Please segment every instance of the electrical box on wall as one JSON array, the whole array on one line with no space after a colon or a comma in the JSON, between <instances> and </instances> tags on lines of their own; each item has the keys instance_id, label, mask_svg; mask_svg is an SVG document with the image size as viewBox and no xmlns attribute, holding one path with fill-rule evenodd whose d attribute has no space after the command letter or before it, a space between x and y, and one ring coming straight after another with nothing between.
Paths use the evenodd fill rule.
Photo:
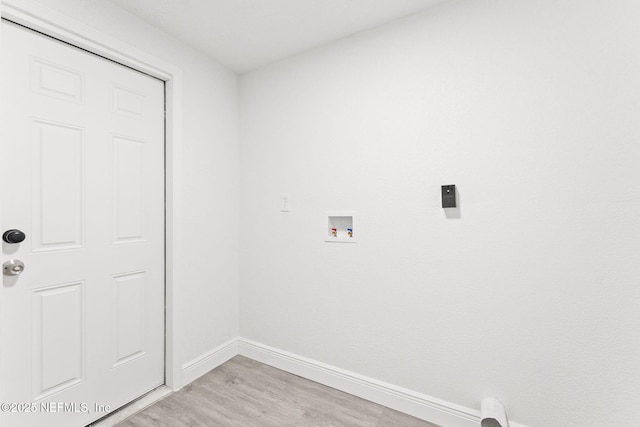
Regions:
<instances>
[{"instance_id":1,"label":"electrical box on wall","mask_svg":"<svg viewBox=\"0 0 640 427\"><path fill-rule=\"evenodd\" d=\"M354 229L354 216L352 212L328 212L327 215L325 240L326 242L349 243L357 243L357 238Z\"/></svg>"},{"instance_id":2,"label":"electrical box on wall","mask_svg":"<svg viewBox=\"0 0 640 427\"><path fill-rule=\"evenodd\" d=\"M442 196L442 208L456 208L456 185L443 185L441 190Z\"/></svg>"}]
</instances>

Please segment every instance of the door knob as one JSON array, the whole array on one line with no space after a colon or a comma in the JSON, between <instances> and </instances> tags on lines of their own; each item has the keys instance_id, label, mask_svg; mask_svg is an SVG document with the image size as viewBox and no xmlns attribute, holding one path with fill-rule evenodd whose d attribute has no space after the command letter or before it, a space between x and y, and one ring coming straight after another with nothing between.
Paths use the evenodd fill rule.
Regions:
<instances>
[{"instance_id":1,"label":"door knob","mask_svg":"<svg viewBox=\"0 0 640 427\"><path fill-rule=\"evenodd\" d=\"M12 244L19 243L25 240L26 236L22 231L16 229L12 229L4 232L3 236L3 240L7 243L8 243Z\"/></svg>"},{"instance_id":2,"label":"door knob","mask_svg":"<svg viewBox=\"0 0 640 427\"><path fill-rule=\"evenodd\" d=\"M19 260L9 260L3 264L3 274L9 276L16 276L20 274L24 271L25 266L23 262Z\"/></svg>"}]
</instances>

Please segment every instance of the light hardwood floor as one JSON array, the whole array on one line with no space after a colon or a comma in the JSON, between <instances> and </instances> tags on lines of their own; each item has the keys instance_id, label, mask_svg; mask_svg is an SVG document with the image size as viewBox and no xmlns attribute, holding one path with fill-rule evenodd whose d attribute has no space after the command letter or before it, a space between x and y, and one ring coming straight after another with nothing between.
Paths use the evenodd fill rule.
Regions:
<instances>
[{"instance_id":1,"label":"light hardwood floor","mask_svg":"<svg viewBox=\"0 0 640 427\"><path fill-rule=\"evenodd\" d=\"M117 427L211 427L215 426L254 427L309 427L313 426L340 427L438 427L433 424L285 372L241 356L237 356L178 391L168 396L151 406L120 423Z\"/></svg>"}]
</instances>

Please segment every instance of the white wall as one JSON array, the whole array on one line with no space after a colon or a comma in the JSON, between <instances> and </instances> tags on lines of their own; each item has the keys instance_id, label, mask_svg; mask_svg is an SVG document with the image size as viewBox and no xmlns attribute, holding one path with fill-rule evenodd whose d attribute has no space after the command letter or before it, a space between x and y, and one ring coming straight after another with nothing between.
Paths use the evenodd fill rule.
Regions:
<instances>
[{"instance_id":1,"label":"white wall","mask_svg":"<svg viewBox=\"0 0 640 427\"><path fill-rule=\"evenodd\" d=\"M472 408L487 394L505 403L511 419L530 426L632 426L640 420L640 215L640 49L640 3L634 0L593 1L571 0L454 0L430 11L267 67L241 77L241 237L240 334L245 338ZM357 245L323 243L326 210L357 210ZM442 184L458 185L461 209L448 217L441 208L439 191ZM290 193L292 213L279 213L279 194Z\"/></svg>"},{"instance_id":2,"label":"white wall","mask_svg":"<svg viewBox=\"0 0 640 427\"><path fill-rule=\"evenodd\" d=\"M41 4L133 46L181 69L183 80L182 113L182 133L177 150L181 157L175 159L175 188L177 220L175 226L174 293L176 324L175 335L177 360L173 361L178 368L238 336L238 195L239 183L238 112L237 75L215 62L106 1L96 0L41 0ZM180 385L183 379L177 373L176 384Z\"/></svg>"}]
</instances>

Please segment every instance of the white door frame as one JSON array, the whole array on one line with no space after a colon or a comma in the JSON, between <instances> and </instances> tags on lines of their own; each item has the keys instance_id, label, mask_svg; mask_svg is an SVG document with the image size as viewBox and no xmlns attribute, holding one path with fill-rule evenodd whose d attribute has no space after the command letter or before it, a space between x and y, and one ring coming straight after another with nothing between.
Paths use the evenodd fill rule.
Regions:
<instances>
[{"instance_id":1,"label":"white door frame","mask_svg":"<svg viewBox=\"0 0 640 427\"><path fill-rule=\"evenodd\" d=\"M165 192L165 320L165 385L176 391L182 386L182 371L174 343L179 342L176 336L176 318L174 310L174 238L180 216L176 203L179 176L180 144L182 133L181 106L182 98L182 73L179 67L161 60L143 51L103 33L99 32L84 24L29 0L0 0L0 16L19 24L135 69L165 81L165 99L166 107L165 128ZM2 342L3 329L11 325L0 325L0 342ZM0 351L0 363L4 363L4 354ZM7 191L9 183L3 183L3 187ZM0 311L3 303L0 298Z\"/></svg>"}]
</instances>

